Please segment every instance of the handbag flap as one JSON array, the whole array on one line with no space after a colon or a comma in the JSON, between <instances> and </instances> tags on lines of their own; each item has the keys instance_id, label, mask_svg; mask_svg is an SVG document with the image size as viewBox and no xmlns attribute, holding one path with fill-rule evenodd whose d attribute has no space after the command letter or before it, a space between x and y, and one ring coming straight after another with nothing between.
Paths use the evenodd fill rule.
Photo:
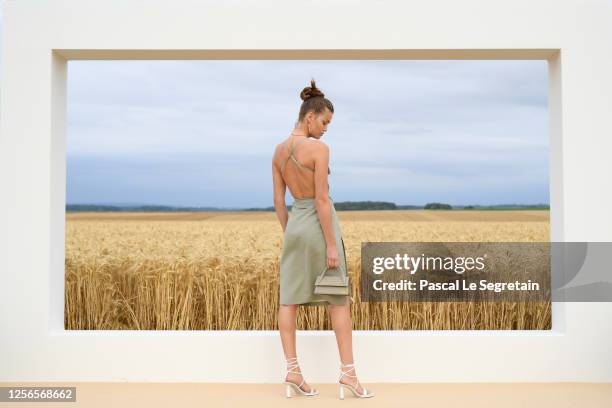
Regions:
<instances>
[{"instance_id":1,"label":"handbag flap","mask_svg":"<svg viewBox=\"0 0 612 408\"><path fill-rule=\"evenodd\" d=\"M348 286L348 279L344 276L322 275L319 275L315 281L315 285L330 286Z\"/></svg>"}]
</instances>

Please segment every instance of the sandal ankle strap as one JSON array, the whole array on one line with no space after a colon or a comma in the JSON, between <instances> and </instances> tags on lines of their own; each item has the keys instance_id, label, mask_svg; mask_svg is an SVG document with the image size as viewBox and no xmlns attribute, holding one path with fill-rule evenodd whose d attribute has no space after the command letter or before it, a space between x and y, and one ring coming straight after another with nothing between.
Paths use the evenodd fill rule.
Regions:
<instances>
[{"instance_id":1,"label":"sandal ankle strap","mask_svg":"<svg viewBox=\"0 0 612 408\"><path fill-rule=\"evenodd\" d=\"M299 371L293 371L294 369L298 369L299 367L298 360L297 362L297 357L293 357L285 360L288 363L286 373L303 374Z\"/></svg>"},{"instance_id":2,"label":"sandal ankle strap","mask_svg":"<svg viewBox=\"0 0 612 408\"><path fill-rule=\"evenodd\" d=\"M341 364L340 368L342 372L346 372L347 373L352 371L356 368L354 368L354 363L347 364L341 363ZM343 368L349 368L348 370L344 371Z\"/></svg>"}]
</instances>

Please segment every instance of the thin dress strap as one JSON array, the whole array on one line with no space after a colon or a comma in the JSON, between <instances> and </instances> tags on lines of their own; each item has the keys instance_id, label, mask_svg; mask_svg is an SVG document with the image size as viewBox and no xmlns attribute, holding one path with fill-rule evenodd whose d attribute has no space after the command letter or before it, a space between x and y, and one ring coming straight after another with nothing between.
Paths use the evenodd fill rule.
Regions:
<instances>
[{"instance_id":1,"label":"thin dress strap","mask_svg":"<svg viewBox=\"0 0 612 408\"><path fill-rule=\"evenodd\" d=\"M281 170L280 168L281 174L287 162L291 159L299 168L307 170L314 173L314 170L302 165L295 157L293 153L294 151L293 138L291 138L290 141L290 148L288 148L289 156L281 166ZM328 174L330 174L330 170L328 166ZM287 149L286 145L285 146Z\"/></svg>"}]
</instances>

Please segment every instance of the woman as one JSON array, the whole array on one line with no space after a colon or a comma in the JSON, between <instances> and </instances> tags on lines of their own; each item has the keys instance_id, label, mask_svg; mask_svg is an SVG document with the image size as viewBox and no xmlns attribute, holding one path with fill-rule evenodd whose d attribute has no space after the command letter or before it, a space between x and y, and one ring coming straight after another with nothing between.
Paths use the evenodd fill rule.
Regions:
<instances>
[{"instance_id":1,"label":"woman","mask_svg":"<svg viewBox=\"0 0 612 408\"><path fill-rule=\"evenodd\" d=\"M333 105L316 86L313 79L310 87L304 88L300 95L303 101L295 127L288 139L276 146L272 162L275 209L284 233L284 241L280 265L280 300L278 321L282 344L288 367L285 380L287 397L291 397L291 389L308 396L318 395L318 391L307 384L302 376L296 356L296 317L298 304L305 306L327 305L336 337L341 361L340 398L344 397L344 386L360 398L374 396L358 382L353 362L352 343L351 296L347 295L314 294L314 281L326 266L348 276L344 245L337 217L329 191L328 179L329 147L320 140L332 118L334 110ZM284 201L287 186L294 199L290 215Z\"/></svg>"}]
</instances>

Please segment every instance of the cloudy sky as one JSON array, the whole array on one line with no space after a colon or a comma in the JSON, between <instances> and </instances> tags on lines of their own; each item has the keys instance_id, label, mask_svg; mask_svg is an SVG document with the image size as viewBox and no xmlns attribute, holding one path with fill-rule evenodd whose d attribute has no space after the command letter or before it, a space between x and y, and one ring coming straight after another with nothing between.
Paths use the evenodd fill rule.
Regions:
<instances>
[{"instance_id":1,"label":"cloudy sky","mask_svg":"<svg viewBox=\"0 0 612 408\"><path fill-rule=\"evenodd\" d=\"M299 92L313 79L335 106L335 115L322 140L330 146L330 194L334 201L371 200L420 205L430 202L442 202L457 205L532 204L549 202L547 68L546 61L380 61L69 61L68 76L67 204L134 203L186 206L251 207L273 206L271 160L275 145L289 136L297 117L300 105ZM293 199L287 190L287 204Z\"/></svg>"}]
</instances>

